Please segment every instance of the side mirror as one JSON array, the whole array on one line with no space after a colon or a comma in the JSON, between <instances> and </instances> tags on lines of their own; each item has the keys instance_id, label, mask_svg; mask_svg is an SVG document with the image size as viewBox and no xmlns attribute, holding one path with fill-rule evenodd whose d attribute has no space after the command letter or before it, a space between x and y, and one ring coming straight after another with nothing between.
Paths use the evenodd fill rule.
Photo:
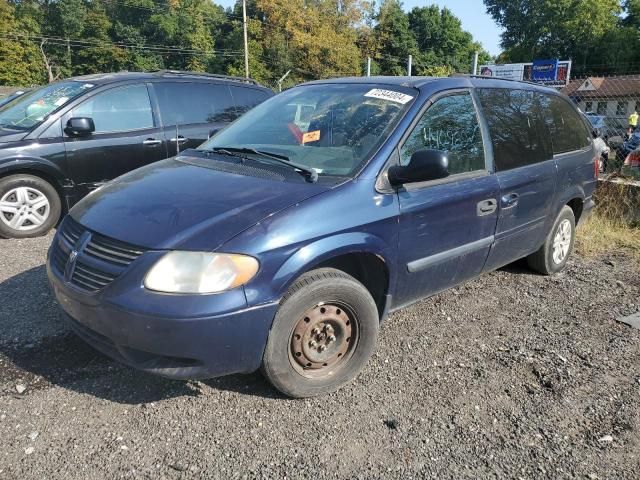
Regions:
<instances>
[{"instance_id":1,"label":"side mirror","mask_svg":"<svg viewBox=\"0 0 640 480\"><path fill-rule=\"evenodd\" d=\"M65 129L64 129L67 134L71 136L77 136L77 137L90 135L91 133L95 131L95 127L94 122L92 118L80 117L75 118L68 119Z\"/></svg>"},{"instance_id":2,"label":"side mirror","mask_svg":"<svg viewBox=\"0 0 640 480\"><path fill-rule=\"evenodd\" d=\"M389 168L388 173L388 180L392 186L399 186L405 184L441 179L449 176L448 165L448 160L446 152L430 149L420 149L413 153L407 166L395 165Z\"/></svg>"}]
</instances>

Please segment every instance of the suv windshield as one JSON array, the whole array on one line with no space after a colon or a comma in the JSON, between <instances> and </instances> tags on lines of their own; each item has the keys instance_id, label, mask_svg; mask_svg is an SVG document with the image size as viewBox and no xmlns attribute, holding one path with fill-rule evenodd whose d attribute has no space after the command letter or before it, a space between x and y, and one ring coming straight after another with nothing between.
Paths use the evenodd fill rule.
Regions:
<instances>
[{"instance_id":1,"label":"suv windshield","mask_svg":"<svg viewBox=\"0 0 640 480\"><path fill-rule=\"evenodd\" d=\"M275 96L256 107L198 148L208 150L239 148L255 150L280 156L300 166L315 170L321 176L353 176L364 165L383 143L411 104L417 93L414 89L398 86L388 86L380 87L369 84L320 84L296 87ZM257 156L257 160L265 160Z\"/></svg>"},{"instance_id":2,"label":"suv windshield","mask_svg":"<svg viewBox=\"0 0 640 480\"><path fill-rule=\"evenodd\" d=\"M4 106L0 110L0 128L19 130L28 130L40 123L53 111L63 106L84 91L93 87L93 84L71 81L66 81L49 85L25 94Z\"/></svg>"}]
</instances>

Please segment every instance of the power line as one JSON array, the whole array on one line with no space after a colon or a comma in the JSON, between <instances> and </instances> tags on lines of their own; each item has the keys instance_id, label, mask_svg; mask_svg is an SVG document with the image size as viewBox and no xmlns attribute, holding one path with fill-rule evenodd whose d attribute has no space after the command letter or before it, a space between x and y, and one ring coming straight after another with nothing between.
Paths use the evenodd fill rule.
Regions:
<instances>
[{"instance_id":1,"label":"power line","mask_svg":"<svg viewBox=\"0 0 640 480\"><path fill-rule=\"evenodd\" d=\"M201 49L187 48L176 46L166 46L154 44L134 44L122 42L114 42L95 40L85 40L57 37L53 37L23 34L9 33L10 34L0 35L0 38L31 41L33 42L44 41L49 44L63 46L79 47L96 46L112 46L136 50L142 50L162 54L202 55L230 57L242 56L244 52L236 50L224 49L218 50L214 49L209 51Z\"/></svg>"}]
</instances>

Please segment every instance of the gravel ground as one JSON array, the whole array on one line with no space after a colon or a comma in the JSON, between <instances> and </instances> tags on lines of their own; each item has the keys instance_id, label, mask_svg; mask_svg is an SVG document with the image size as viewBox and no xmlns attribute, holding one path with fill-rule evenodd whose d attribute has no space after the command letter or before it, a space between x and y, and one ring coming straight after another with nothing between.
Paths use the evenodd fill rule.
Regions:
<instances>
[{"instance_id":1,"label":"gravel ground","mask_svg":"<svg viewBox=\"0 0 640 480\"><path fill-rule=\"evenodd\" d=\"M48 289L43 264L50 237L19 241L0 239L0 478L75 479L112 478L470 478L637 478L640 467L640 332L614 319L640 311L640 275L637 265L624 253L588 260L573 257L566 272L551 278L536 275L516 264L393 314L383 327L377 352L356 382L329 396L310 400L289 400L275 393L258 374L195 382L169 381L122 367L88 347L68 330Z\"/></svg>"}]
</instances>

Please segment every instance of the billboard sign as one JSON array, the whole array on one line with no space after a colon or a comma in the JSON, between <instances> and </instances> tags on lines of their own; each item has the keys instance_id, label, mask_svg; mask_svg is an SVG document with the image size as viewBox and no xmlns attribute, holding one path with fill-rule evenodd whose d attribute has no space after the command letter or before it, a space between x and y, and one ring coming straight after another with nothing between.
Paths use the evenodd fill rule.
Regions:
<instances>
[{"instance_id":1,"label":"billboard sign","mask_svg":"<svg viewBox=\"0 0 640 480\"><path fill-rule=\"evenodd\" d=\"M532 67L532 80L535 82L555 82L559 63L557 59L551 60L534 60Z\"/></svg>"},{"instance_id":2,"label":"billboard sign","mask_svg":"<svg viewBox=\"0 0 640 480\"><path fill-rule=\"evenodd\" d=\"M570 79L571 60L562 61L554 60L537 60L527 63L502 64L498 65L481 65L479 68L479 75L512 80L527 81L545 84L545 85L561 87L566 85Z\"/></svg>"},{"instance_id":3,"label":"billboard sign","mask_svg":"<svg viewBox=\"0 0 640 480\"><path fill-rule=\"evenodd\" d=\"M518 64L489 65L484 65L480 66L480 75L512 80L522 80L525 65L523 62Z\"/></svg>"}]
</instances>

